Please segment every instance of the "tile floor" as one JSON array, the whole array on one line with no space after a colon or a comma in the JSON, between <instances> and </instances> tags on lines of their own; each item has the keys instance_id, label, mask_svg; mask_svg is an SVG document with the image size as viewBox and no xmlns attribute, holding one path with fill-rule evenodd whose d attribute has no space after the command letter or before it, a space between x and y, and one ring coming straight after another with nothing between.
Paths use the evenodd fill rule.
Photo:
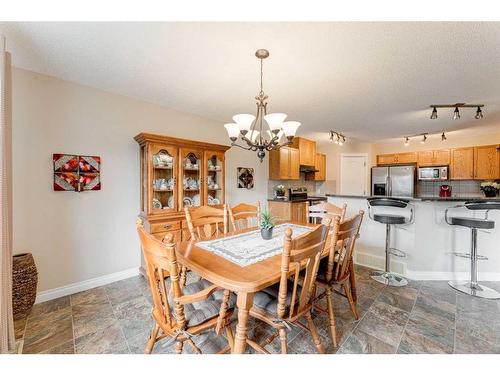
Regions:
<instances>
[{"instance_id":1,"label":"tile floor","mask_svg":"<svg viewBox=\"0 0 500 375\"><path fill-rule=\"evenodd\" d=\"M359 321L355 321L345 298L336 295L334 300L340 344L338 348L333 348L328 332L328 322L325 314L315 315L314 319L328 353L500 353L500 301L478 299L453 291L446 282L434 281L412 282L405 288L386 287L370 279L368 269L357 266ZM27 319L16 321L16 335L21 353L143 353L152 323L149 291L145 280L139 276L36 305ZM316 353L308 332L294 326L288 335L290 353ZM225 338L210 332L195 339L204 353L214 353L226 346ZM266 324L250 321L250 336L259 341L270 332ZM155 346L154 353L173 353L175 348L164 340ZM271 352L279 352L279 339L267 347ZM500 283L484 283L499 289Z\"/></svg>"}]
</instances>

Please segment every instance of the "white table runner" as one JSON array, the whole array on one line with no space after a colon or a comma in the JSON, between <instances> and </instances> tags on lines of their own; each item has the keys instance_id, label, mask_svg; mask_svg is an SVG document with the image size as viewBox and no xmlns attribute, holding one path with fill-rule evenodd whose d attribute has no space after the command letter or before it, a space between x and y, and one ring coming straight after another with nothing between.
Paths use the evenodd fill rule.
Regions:
<instances>
[{"instance_id":1,"label":"white table runner","mask_svg":"<svg viewBox=\"0 0 500 375\"><path fill-rule=\"evenodd\" d=\"M311 231L315 228L300 225L284 223L274 227L272 239L268 240L262 239L260 229L219 239L207 241L199 242L196 245L206 250L214 253L243 267L259 262L282 252L284 240L284 233L287 227L292 228L292 239Z\"/></svg>"}]
</instances>

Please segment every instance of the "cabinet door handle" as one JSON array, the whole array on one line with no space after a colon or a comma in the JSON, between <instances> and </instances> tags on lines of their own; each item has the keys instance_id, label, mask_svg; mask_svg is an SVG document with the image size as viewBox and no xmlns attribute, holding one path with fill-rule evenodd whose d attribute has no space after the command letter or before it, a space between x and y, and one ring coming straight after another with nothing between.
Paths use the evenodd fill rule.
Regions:
<instances>
[{"instance_id":1,"label":"cabinet door handle","mask_svg":"<svg viewBox=\"0 0 500 375\"><path fill-rule=\"evenodd\" d=\"M164 228L168 230L169 229L173 226L170 224L166 224L165 223Z\"/></svg>"}]
</instances>

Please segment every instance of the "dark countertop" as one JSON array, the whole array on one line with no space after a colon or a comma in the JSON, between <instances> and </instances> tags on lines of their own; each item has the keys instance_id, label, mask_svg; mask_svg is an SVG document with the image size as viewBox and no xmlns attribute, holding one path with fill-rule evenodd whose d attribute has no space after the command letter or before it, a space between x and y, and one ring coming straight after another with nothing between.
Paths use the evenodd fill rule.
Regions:
<instances>
[{"instance_id":1,"label":"dark countertop","mask_svg":"<svg viewBox=\"0 0 500 375\"><path fill-rule=\"evenodd\" d=\"M405 199L413 201L441 201L445 202L448 201L499 201L500 197L491 198L487 198L483 196L454 196L445 198L437 196L417 196L413 197L390 197L395 198ZM353 195L331 194L324 194L328 197L351 198L369 199L370 198L380 198L380 196L371 196Z\"/></svg>"},{"instance_id":2,"label":"dark countertop","mask_svg":"<svg viewBox=\"0 0 500 375\"><path fill-rule=\"evenodd\" d=\"M325 200L327 199L326 195L325 197L311 196L312 197L302 199L298 199L290 200L287 198L286 199L270 198L266 199L269 201L278 202L290 203L294 203L305 202L311 200L311 198L315 201Z\"/></svg>"}]
</instances>

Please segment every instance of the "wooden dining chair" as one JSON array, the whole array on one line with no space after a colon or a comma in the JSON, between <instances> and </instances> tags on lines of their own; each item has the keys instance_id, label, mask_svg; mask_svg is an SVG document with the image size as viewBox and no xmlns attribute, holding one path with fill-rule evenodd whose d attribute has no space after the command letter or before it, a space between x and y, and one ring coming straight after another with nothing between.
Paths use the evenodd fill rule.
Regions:
<instances>
[{"instance_id":1,"label":"wooden dining chair","mask_svg":"<svg viewBox=\"0 0 500 375\"><path fill-rule=\"evenodd\" d=\"M329 219L325 220L325 225L320 225L312 231L292 240L292 228L286 228L285 233L284 246L281 259L281 275L280 282L265 289L255 294L253 307L250 311L251 316L262 321L276 329L276 332L260 344L248 338L247 343L259 353L270 353L264 348L271 343L279 335L281 344L281 353L287 354L287 328L291 324L296 324L309 331L319 354L325 352L311 315L311 311L318 268L329 230ZM299 320L304 315L307 320L307 326L303 325ZM300 272L305 268L305 273Z\"/></svg>"},{"instance_id":2,"label":"wooden dining chair","mask_svg":"<svg viewBox=\"0 0 500 375\"><path fill-rule=\"evenodd\" d=\"M307 212L307 220L309 223L311 217L314 222L321 222L322 219L326 217L330 217L333 222L334 217L339 216L341 221L343 221L345 217L346 212L347 204L345 203L340 207L328 202L324 202L317 204L309 206Z\"/></svg>"},{"instance_id":3,"label":"wooden dining chair","mask_svg":"<svg viewBox=\"0 0 500 375\"><path fill-rule=\"evenodd\" d=\"M208 206L193 207L195 208L188 207L184 207L186 220L191 240L206 240L221 234L224 234L228 232L228 219L227 206L224 204L222 209Z\"/></svg>"},{"instance_id":4,"label":"wooden dining chair","mask_svg":"<svg viewBox=\"0 0 500 375\"><path fill-rule=\"evenodd\" d=\"M257 202L257 204L253 205L245 203L241 203L233 207L228 206L229 215L231 226L232 231L240 230L252 227L258 227L260 218L260 202ZM255 225L252 225L252 221L255 221Z\"/></svg>"},{"instance_id":5,"label":"wooden dining chair","mask_svg":"<svg viewBox=\"0 0 500 375\"><path fill-rule=\"evenodd\" d=\"M316 284L323 287L324 291L314 298L316 302L326 297L327 306L326 310L314 304L314 308L328 314L329 324L332 341L336 348L337 342L336 328L332 297L333 289L334 285L340 285L344 292L343 296L347 298L352 312L357 321L359 318L356 303L353 297L350 285L346 285L351 281L352 263L352 257L355 247L363 217L364 211L360 210L358 214L351 218L341 222L340 217L335 218L332 225L333 229L328 243L329 251L328 257L323 259L320 263ZM328 218L323 220L330 220Z\"/></svg>"},{"instance_id":6,"label":"wooden dining chair","mask_svg":"<svg viewBox=\"0 0 500 375\"><path fill-rule=\"evenodd\" d=\"M146 232L141 219L137 220L137 228L146 264L148 282L153 300L153 306L152 315L155 322L145 350L146 355L151 353L156 342L166 338L176 343L176 353L182 353L184 342L188 343L196 353L201 353L200 349L194 343L192 337L213 329L219 334L224 327L229 345L222 352L227 352L233 345L233 334L230 324L231 317L235 304L235 296L227 290L223 290L205 280L201 280L182 287L180 280L180 266L176 256L174 239L172 234L167 234L163 242ZM170 274L170 287L166 286L165 270Z\"/></svg>"}]
</instances>

